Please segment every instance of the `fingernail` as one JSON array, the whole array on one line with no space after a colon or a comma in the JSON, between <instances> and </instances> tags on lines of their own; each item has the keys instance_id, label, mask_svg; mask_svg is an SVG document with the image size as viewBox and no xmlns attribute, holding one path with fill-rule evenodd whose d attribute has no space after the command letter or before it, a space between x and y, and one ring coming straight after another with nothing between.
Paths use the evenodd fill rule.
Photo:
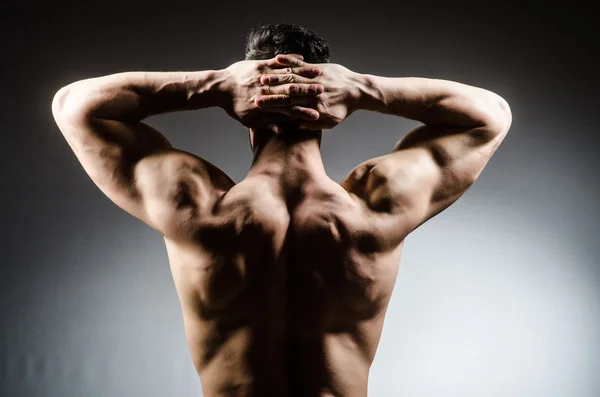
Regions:
<instances>
[{"instance_id":1,"label":"fingernail","mask_svg":"<svg viewBox=\"0 0 600 397\"><path fill-rule=\"evenodd\" d=\"M263 78L264 83L266 83L270 82L271 79L270 76L266 75L264 75Z\"/></svg>"}]
</instances>

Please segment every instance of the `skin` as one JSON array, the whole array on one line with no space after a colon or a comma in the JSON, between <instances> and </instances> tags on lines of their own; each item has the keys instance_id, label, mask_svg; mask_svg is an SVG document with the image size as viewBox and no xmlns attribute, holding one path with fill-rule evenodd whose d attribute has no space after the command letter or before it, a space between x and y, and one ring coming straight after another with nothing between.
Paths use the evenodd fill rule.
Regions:
<instances>
[{"instance_id":1,"label":"skin","mask_svg":"<svg viewBox=\"0 0 600 397\"><path fill-rule=\"evenodd\" d=\"M450 81L420 78L390 78L357 73L337 64L306 65L298 55L280 55L268 61L242 61L222 70L194 72L141 72L123 73L75 82L57 91L52 107L55 120L81 164L103 193L120 207L164 235L174 282L181 302L187 341L206 396L327 396L366 397L368 376L381 334L385 314L394 285L404 239L420 225L450 205L471 186L506 135L512 118L506 101L490 91ZM249 129L254 160L246 178L237 184L215 166L190 153L172 147L165 136L141 121L150 115L172 111L200 109L217 105ZM340 184L327 177L320 153L321 130L334 127L356 110L369 110L417 120L424 124L404 136L391 152L357 165Z\"/></svg>"}]
</instances>

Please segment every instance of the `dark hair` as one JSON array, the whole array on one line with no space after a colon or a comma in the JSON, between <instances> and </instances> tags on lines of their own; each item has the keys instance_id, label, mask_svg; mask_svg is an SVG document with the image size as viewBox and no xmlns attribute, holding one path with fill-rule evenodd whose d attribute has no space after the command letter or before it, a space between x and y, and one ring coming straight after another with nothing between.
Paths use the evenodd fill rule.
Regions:
<instances>
[{"instance_id":1,"label":"dark hair","mask_svg":"<svg viewBox=\"0 0 600 397\"><path fill-rule=\"evenodd\" d=\"M281 23L276 25L264 25L250 31L246 38L245 60L263 60L272 58L279 54L299 54L303 56L305 62L312 63L329 63L329 46L326 41L316 34L304 27L294 24Z\"/></svg>"}]
</instances>

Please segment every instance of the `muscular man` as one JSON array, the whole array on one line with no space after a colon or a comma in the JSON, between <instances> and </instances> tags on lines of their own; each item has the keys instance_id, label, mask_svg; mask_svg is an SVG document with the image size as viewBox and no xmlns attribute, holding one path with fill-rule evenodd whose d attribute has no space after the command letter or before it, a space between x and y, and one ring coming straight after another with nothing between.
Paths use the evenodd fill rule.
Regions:
<instances>
[{"instance_id":1,"label":"muscular man","mask_svg":"<svg viewBox=\"0 0 600 397\"><path fill-rule=\"evenodd\" d=\"M385 314L395 281L403 242L409 233L457 200L474 182L510 128L511 112L505 100L490 91L450 81L407 77L390 78L358 73L338 64L329 63L328 43L303 27L283 24L258 28L249 34L245 60L221 70L193 72L130 72L79 81L58 90L52 105L55 120L78 159L97 186L116 204L163 235L178 296L181 301L187 341L205 396L302 396L366 397L369 371L380 338ZM198 109L219 106L249 129L254 159L246 179L236 184L214 165L190 153L172 147L162 134L141 121L146 117L170 111ZM357 165L339 185L327 176L320 153L322 130L336 126L353 112L362 109L410 118L424 124L405 135L390 152ZM376 128L368 131L369 139L376 137Z\"/></svg>"}]
</instances>

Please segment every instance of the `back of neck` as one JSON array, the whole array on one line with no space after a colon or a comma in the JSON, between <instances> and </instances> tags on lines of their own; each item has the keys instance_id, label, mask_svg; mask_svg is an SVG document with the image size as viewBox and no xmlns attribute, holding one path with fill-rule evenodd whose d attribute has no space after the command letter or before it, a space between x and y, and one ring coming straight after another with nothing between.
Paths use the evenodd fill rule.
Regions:
<instances>
[{"instance_id":1,"label":"back of neck","mask_svg":"<svg viewBox=\"0 0 600 397\"><path fill-rule=\"evenodd\" d=\"M322 131L314 131L290 130L279 134L264 130L252 130L251 140L254 157L248 176L265 175L275 178L287 184L298 185L306 182L307 180L326 175L321 155L320 146Z\"/></svg>"}]
</instances>

